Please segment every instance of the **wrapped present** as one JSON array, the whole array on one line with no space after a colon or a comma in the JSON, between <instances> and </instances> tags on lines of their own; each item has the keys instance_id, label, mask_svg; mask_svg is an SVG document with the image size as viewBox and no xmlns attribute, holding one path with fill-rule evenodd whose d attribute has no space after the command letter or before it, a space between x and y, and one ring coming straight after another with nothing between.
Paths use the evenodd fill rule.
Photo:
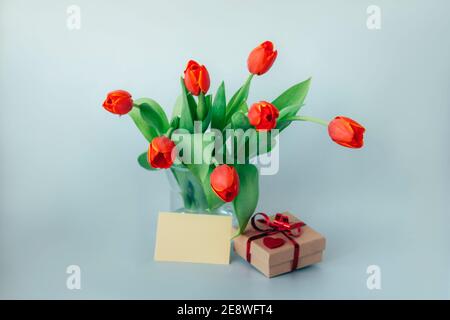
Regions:
<instances>
[{"instance_id":1,"label":"wrapped present","mask_svg":"<svg viewBox=\"0 0 450 320\"><path fill-rule=\"evenodd\" d=\"M320 234L290 213L286 212L284 213L278 213L272 218L263 213L258 213L253 216L251 220L251 224L247 227L244 233L234 239L234 248L237 253L269 278L314 264L321 261L326 241L324 237Z\"/></svg>"}]
</instances>

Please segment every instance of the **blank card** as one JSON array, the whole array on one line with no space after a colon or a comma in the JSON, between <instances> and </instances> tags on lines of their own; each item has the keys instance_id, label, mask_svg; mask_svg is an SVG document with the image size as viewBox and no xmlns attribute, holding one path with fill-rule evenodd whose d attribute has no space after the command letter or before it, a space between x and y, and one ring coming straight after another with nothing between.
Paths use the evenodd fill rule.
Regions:
<instances>
[{"instance_id":1,"label":"blank card","mask_svg":"<svg viewBox=\"0 0 450 320\"><path fill-rule=\"evenodd\" d=\"M169 261L219 264L229 264L230 258L230 241L232 234L232 220L231 216L216 215L208 214L195 214L160 212L158 219L154 259L158 261Z\"/></svg>"}]
</instances>

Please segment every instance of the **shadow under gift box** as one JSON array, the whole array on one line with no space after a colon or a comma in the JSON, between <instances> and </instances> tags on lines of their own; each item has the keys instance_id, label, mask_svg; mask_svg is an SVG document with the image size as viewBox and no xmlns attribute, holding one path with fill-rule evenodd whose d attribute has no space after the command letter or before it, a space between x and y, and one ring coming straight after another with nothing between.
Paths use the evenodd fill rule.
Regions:
<instances>
[{"instance_id":1,"label":"shadow under gift box","mask_svg":"<svg viewBox=\"0 0 450 320\"><path fill-rule=\"evenodd\" d=\"M294 258L294 244L281 232L266 236L278 239L281 238L285 240L283 245L272 249L266 246L263 242L265 237L251 241L250 252L251 257L250 262L251 264L269 278L292 271L292 266ZM296 269L302 268L316 263L321 262L326 243L325 238L319 233L307 225L302 226L300 236L296 237L290 236L299 246L299 257ZM247 243L249 238L262 232L254 229L250 223L244 233L234 239L234 248L237 254L246 260L247 254ZM292 223L300 221L298 218L288 212L281 213L289 217L289 222Z\"/></svg>"}]
</instances>

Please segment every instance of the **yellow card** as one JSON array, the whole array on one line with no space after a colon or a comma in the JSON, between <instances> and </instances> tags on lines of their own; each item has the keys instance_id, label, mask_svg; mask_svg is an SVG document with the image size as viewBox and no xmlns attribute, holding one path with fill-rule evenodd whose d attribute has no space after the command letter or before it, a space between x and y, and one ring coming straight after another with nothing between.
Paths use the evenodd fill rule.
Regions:
<instances>
[{"instance_id":1,"label":"yellow card","mask_svg":"<svg viewBox=\"0 0 450 320\"><path fill-rule=\"evenodd\" d=\"M159 212L154 259L158 261L171 261L218 264L229 264L230 256L230 241L232 234L232 218L229 216L202 214L191 214L181 213Z\"/></svg>"}]
</instances>

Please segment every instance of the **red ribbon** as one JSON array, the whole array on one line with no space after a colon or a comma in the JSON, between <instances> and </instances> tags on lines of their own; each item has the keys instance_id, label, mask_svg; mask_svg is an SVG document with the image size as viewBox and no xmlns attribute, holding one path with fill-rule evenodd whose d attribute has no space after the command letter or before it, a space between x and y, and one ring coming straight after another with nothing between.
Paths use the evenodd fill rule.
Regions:
<instances>
[{"instance_id":1,"label":"red ribbon","mask_svg":"<svg viewBox=\"0 0 450 320\"><path fill-rule=\"evenodd\" d=\"M274 234L281 233L286 236L294 246L294 255L291 270L297 269L298 264L299 260L300 248L294 237L299 237L301 233L301 227L306 224L300 221L293 223L289 223L289 216L278 213L275 216L274 220L270 220L269 216L264 213L256 213L251 219L251 223L254 229L261 232L261 233L255 235L248 238L247 242L246 253L247 262L251 263L251 257L250 250L252 241ZM261 223L267 227L263 228L259 227L256 223L257 221ZM262 219L257 219L258 216L262 216Z\"/></svg>"}]
</instances>

